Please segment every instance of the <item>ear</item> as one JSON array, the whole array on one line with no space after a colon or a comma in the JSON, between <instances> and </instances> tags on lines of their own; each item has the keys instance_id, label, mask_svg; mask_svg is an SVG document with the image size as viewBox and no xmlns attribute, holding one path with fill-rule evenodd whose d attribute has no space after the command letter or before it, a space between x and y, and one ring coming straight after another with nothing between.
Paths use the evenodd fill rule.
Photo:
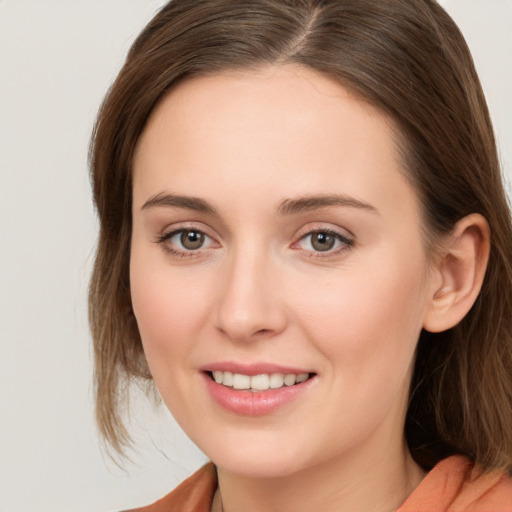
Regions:
<instances>
[{"instance_id":1,"label":"ear","mask_svg":"<svg viewBox=\"0 0 512 512\"><path fill-rule=\"evenodd\" d=\"M489 256L490 244L490 231L487 221L482 215L472 214L465 217L458 222L443 245L442 253L434 265L432 284L432 291L423 324L424 329L431 332L441 332L451 328L458 324L470 310L480 291L484 278Z\"/></svg>"}]
</instances>

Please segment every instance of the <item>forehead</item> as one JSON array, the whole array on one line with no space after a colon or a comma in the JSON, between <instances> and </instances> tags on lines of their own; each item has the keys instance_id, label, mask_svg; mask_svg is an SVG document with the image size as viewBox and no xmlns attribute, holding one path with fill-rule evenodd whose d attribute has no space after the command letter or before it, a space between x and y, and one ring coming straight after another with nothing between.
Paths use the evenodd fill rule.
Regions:
<instances>
[{"instance_id":1,"label":"forehead","mask_svg":"<svg viewBox=\"0 0 512 512\"><path fill-rule=\"evenodd\" d=\"M247 69L229 70L221 73L194 77L186 79L173 88L158 104L150 116L143 135L157 125L161 125L174 114L178 116L186 111L187 117L180 120L195 123L198 128L207 121L206 115L218 121L221 116L214 118L215 114L221 114L225 119L228 114L239 114L237 121L240 127L250 128L263 125L268 129L280 122L288 120L295 124L302 118L304 126L316 113L316 117L324 116L323 122L329 121L325 115L328 110L344 115L338 121L356 121L347 117L355 113L356 109L344 108L350 103L380 124L395 137L398 131L392 119L358 95L328 76L309 68L300 65L286 64ZM312 138L315 133L308 133Z\"/></svg>"},{"instance_id":2,"label":"forehead","mask_svg":"<svg viewBox=\"0 0 512 512\"><path fill-rule=\"evenodd\" d=\"M232 194L250 193L256 186L267 199L275 196L278 201L310 191L318 193L349 192L357 197L374 200L385 192L369 184L403 181L401 161L397 149L397 131L390 118L328 77L304 67L286 65L193 78L180 84L163 99L151 116L138 144L134 161L134 202L140 202L157 193L178 188L180 193L196 195L199 188L204 196L210 194L212 182ZM386 194L396 201L405 190L401 182L399 187L387 187ZM276 191L285 197L277 198Z\"/></svg>"}]
</instances>

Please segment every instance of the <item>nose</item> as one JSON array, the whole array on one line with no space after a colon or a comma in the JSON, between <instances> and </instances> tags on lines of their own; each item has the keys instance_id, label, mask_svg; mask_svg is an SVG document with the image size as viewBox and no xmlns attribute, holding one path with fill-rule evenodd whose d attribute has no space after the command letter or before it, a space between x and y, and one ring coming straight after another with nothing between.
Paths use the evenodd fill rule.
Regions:
<instances>
[{"instance_id":1,"label":"nose","mask_svg":"<svg viewBox=\"0 0 512 512\"><path fill-rule=\"evenodd\" d=\"M272 338L285 330L287 323L287 317L283 289L278 266L268 254L258 254L254 251L247 251L235 255L227 261L225 267L220 275L219 298L216 308L215 319L217 329L232 340L242 342L260 339Z\"/></svg>"}]
</instances>

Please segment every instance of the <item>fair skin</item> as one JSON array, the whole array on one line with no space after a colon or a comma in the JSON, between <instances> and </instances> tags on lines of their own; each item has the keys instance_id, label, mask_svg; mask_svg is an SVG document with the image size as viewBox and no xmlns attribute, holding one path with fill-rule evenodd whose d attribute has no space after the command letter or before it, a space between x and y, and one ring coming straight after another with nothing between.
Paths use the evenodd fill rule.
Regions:
<instances>
[{"instance_id":1,"label":"fair skin","mask_svg":"<svg viewBox=\"0 0 512 512\"><path fill-rule=\"evenodd\" d=\"M388 118L328 78L298 66L283 66L193 79L178 86L158 105L141 137L134 159L133 218L130 275L133 306L150 369L163 400L190 438L216 463L220 482L215 504L226 512L295 511L395 511L425 475L412 459L402 436L415 348L421 329L442 330L457 322L477 293L482 272L475 272L474 260L485 266L485 249L480 249L486 224L476 217L461 225L457 243L467 244L468 263L450 267L444 260L434 261L426 254L417 195L404 175L395 145L396 131ZM212 380L214 371L250 375L295 374L307 379L294 386L258 391L240 390ZM454 296L468 280L463 269L474 272L472 289Z\"/></svg>"}]
</instances>

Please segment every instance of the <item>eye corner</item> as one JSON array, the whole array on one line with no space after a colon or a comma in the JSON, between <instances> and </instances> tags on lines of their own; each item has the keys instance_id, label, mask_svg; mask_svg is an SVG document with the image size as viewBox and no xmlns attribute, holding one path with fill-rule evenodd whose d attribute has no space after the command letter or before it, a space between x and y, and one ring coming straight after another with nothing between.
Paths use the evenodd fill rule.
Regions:
<instances>
[{"instance_id":1,"label":"eye corner","mask_svg":"<svg viewBox=\"0 0 512 512\"><path fill-rule=\"evenodd\" d=\"M176 258L181 259L199 258L203 256L209 251L220 247L219 242L209 233L204 229L195 226L185 225L168 227L166 230L156 236L155 242L162 247L165 252Z\"/></svg>"},{"instance_id":2,"label":"eye corner","mask_svg":"<svg viewBox=\"0 0 512 512\"><path fill-rule=\"evenodd\" d=\"M295 250L303 251L308 257L319 258L326 258L339 256L352 249L355 244L355 237L352 235L349 236L333 228L319 227L315 227L303 232L299 233L297 239L290 247Z\"/></svg>"}]
</instances>

